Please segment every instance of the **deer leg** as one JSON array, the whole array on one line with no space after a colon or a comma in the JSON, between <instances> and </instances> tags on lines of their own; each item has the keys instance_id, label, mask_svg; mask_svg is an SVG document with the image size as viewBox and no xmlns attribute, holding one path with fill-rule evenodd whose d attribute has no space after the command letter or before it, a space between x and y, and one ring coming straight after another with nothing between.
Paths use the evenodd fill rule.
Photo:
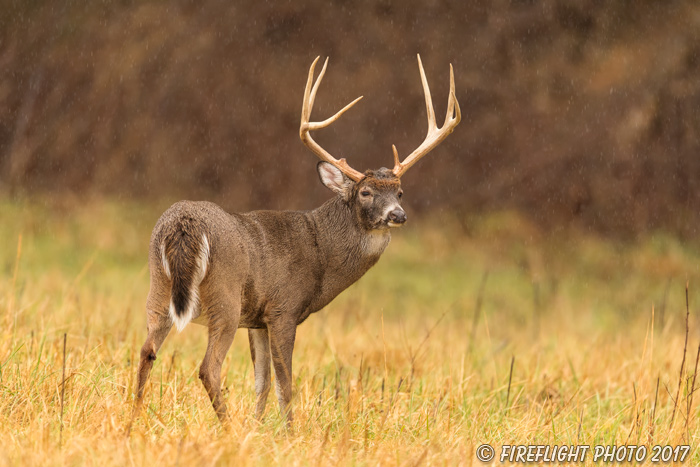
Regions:
<instances>
[{"instance_id":1,"label":"deer leg","mask_svg":"<svg viewBox=\"0 0 700 467\"><path fill-rule=\"evenodd\" d=\"M237 321L235 325L228 324L217 326L209 325L209 339L206 353L199 371L199 377L203 384L212 403L214 409L220 421L224 424L228 419L226 405L221 392L221 368L226 355L232 343L237 327Z\"/></svg>"},{"instance_id":2,"label":"deer leg","mask_svg":"<svg viewBox=\"0 0 700 467\"><path fill-rule=\"evenodd\" d=\"M148 332L146 340L140 352L140 360L138 370L138 378L136 396L132 416L127 431L127 437L130 433L132 424L142 407L144 390L157 353L172 328L172 323L169 317L165 314L153 312L147 312Z\"/></svg>"},{"instance_id":3,"label":"deer leg","mask_svg":"<svg viewBox=\"0 0 700 467\"><path fill-rule=\"evenodd\" d=\"M263 416L267 399L271 385L270 348L268 333L268 329L248 329L248 333L250 344L250 349L254 367L255 381L256 401L255 418L260 421Z\"/></svg>"},{"instance_id":4,"label":"deer leg","mask_svg":"<svg viewBox=\"0 0 700 467\"><path fill-rule=\"evenodd\" d=\"M283 320L279 320L272 323L268 323L268 327L270 347L276 379L276 391L282 414L286 416L288 426L292 426L293 416L291 408L292 390L292 356L296 331L296 323Z\"/></svg>"}]
</instances>

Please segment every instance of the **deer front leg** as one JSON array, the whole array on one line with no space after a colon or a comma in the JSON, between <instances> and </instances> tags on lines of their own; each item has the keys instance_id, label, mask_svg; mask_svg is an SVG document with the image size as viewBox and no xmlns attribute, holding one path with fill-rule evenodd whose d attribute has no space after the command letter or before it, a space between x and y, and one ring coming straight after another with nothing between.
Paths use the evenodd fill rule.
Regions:
<instances>
[{"instance_id":1,"label":"deer front leg","mask_svg":"<svg viewBox=\"0 0 700 467\"><path fill-rule=\"evenodd\" d=\"M292 391L292 355L294 346L296 330L296 323L288 320L283 316L279 316L278 319L268 323L269 340L271 353L276 379L276 390L282 414L286 416L288 426L291 426L293 419L291 407Z\"/></svg>"},{"instance_id":2,"label":"deer front leg","mask_svg":"<svg viewBox=\"0 0 700 467\"><path fill-rule=\"evenodd\" d=\"M255 381L256 401L255 418L259 421L262 419L265 409L267 399L271 385L270 348L270 344L267 329L248 329L251 355L254 367Z\"/></svg>"}]
</instances>

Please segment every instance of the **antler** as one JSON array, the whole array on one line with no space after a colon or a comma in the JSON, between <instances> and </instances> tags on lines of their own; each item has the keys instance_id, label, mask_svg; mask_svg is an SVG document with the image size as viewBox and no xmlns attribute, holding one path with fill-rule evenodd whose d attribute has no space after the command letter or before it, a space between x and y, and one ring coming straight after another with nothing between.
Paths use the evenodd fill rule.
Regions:
<instances>
[{"instance_id":1,"label":"antler","mask_svg":"<svg viewBox=\"0 0 700 467\"><path fill-rule=\"evenodd\" d=\"M310 68L305 90L301 118L300 133L300 137L303 143L313 151L320 159L333 165L351 179L358 183L364 176L363 174L349 166L344 158L336 159L313 140L309 133L311 131L327 127L334 122L346 111L362 98L362 95L350 103L331 117L321 122L310 122L309 120L318 88L324 75L328 61L328 57L312 89L312 84L315 66L320 57L316 57Z\"/></svg>"},{"instance_id":2,"label":"antler","mask_svg":"<svg viewBox=\"0 0 700 467\"><path fill-rule=\"evenodd\" d=\"M461 113L459 105L456 99L455 90L453 69L450 63L450 91L445 121L442 128L437 128L431 95L420 57L418 54L418 61L425 97L428 121L428 132L426 137L422 144L401 162L399 160L398 154L395 146L392 145L395 164L393 172L396 177L400 177L414 164L434 148L450 134L461 120Z\"/></svg>"}]
</instances>

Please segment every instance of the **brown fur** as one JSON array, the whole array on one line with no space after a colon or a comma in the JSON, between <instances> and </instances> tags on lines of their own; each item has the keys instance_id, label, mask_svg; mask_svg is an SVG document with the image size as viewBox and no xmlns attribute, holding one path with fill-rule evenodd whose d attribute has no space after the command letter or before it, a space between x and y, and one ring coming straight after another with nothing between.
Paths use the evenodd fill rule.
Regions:
<instances>
[{"instance_id":1,"label":"brown fur","mask_svg":"<svg viewBox=\"0 0 700 467\"><path fill-rule=\"evenodd\" d=\"M392 171L386 168L382 168L377 170L367 170L365 173L365 178L360 181L357 185L357 190L363 186L369 186L379 190L388 190L392 189L399 190L401 185L400 179L395 176Z\"/></svg>"},{"instance_id":2,"label":"brown fur","mask_svg":"<svg viewBox=\"0 0 700 467\"><path fill-rule=\"evenodd\" d=\"M198 265L196 260L204 234L209 242L208 270L198 286L199 300L193 319L209 328L209 341L199 375L221 421L228 417L220 388L221 365L238 328L248 328L256 381L256 417L262 416L270 386L270 363L275 369L279 404L291 423L292 371L292 356L297 326L311 314L321 309L375 264L390 241L389 223L385 216L391 209L402 212L398 197L400 182L386 169L371 171L358 183L353 182L326 163L318 163L323 183L338 194L317 209L310 211L257 211L240 214L228 214L213 203L184 201L175 204L163 214L153 231L149 259L151 286L146 306L148 335L141 353L134 415L141 405L144 387L157 352L173 325L169 312L169 304L181 290L188 291ZM161 253L163 243L170 266L171 279L166 273ZM361 196L359 192L365 186L372 190L372 197Z\"/></svg>"}]
</instances>

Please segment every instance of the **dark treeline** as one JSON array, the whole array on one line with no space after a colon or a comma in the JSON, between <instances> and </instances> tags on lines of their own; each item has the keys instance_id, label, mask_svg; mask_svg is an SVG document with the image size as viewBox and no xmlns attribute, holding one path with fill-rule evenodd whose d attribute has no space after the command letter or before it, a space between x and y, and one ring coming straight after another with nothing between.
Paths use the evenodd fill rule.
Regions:
<instances>
[{"instance_id":1,"label":"dark treeline","mask_svg":"<svg viewBox=\"0 0 700 467\"><path fill-rule=\"evenodd\" d=\"M315 157L298 139L299 114L308 67L317 55L332 57L314 109L315 119L325 118L359 95L366 97L334 125L314 135L333 155L346 157L358 171L392 164L391 143L403 157L423 140L427 125L415 54L422 54L438 115L445 115L450 63L454 65L463 122L449 138L405 177L404 184L410 210L451 210L462 214L498 209L517 209L548 228L574 223L604 233L631 233L661 228L692 236L700 224L700 5L696 0L620 0L335 1L283 2L210 0L200 1L5 1L0 11L0 191L8 195L102 194L117 197L211 199L234 211L258 208L307 209L329 196L315 179Z\"/></svg>"}]
</instances>

